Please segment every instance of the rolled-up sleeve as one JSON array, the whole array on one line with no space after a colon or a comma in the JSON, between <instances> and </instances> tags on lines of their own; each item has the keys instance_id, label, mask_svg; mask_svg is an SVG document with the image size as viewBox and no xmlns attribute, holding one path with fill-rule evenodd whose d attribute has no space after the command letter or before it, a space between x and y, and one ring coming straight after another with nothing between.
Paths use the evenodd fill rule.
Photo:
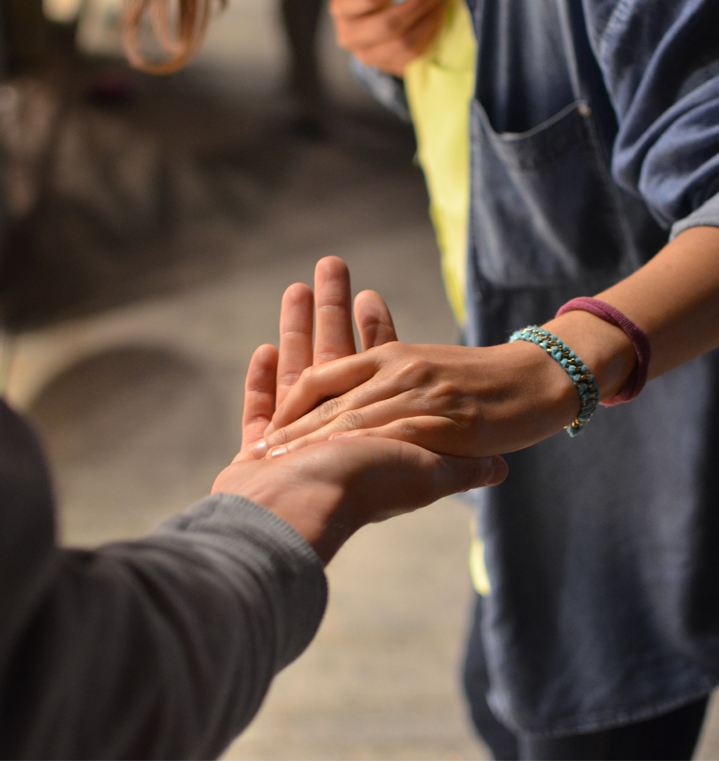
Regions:
<instances>
[{"instance_id":1,"label":"rolled-up sleeve","mask_svg":"<svg viewBox=\"0 0 719 761\"><path fill-rule=\"evenodd\" d=\"M696 224L719 225L719 204L715 197L719 191L719 19L719 3L712 0L583 0L591 41L617 116L618 130L612 157L612 174L618 184L643 199L659 223L667 229L674 227L673 234Z\"/></svg>"}]
</instances>

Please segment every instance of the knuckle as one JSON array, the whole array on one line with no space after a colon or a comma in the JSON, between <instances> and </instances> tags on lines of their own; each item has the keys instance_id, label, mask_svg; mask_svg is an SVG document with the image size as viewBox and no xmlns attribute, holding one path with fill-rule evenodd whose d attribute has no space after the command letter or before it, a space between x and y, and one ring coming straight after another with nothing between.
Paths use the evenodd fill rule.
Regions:
<instances>
[{"instance_id":1,"label":"knuckle","mask_svg":"<svg viewBox=\"0 0 719 761\"><path fill-rule=\"evenodd\" d=\"M469 491L477 486L478 482L478 475L476 470L471 461L461 458L450 461L444 461L435 471L435 481L434 486L438 493L450 490L456 493L463 493Z\"/></svg>"},{"instance_id":2,"label":"knuckle","mask_svg":"<svg viewBox=\"0 0 719 761\"><path fill-rule=\"evenodd\" d=\"M431 376L431 368L429 363L423 358L410 356L404 360L400 369L400 376L411 382L412 386L424 383Z\"/></svg>"},{"instance_id":3,"label":"knuckle","mask_svg":"<svg viewBox=\"0 0 719 761\"><path fill-rule=\"evenodd\" d=\"M382 30L385 37L392 38L399 37L403 30L403 24L401 20L396 14L388 13L382 18Z\"/></svg>"},{"instance_id":4,"label":"knuckle","mask_svg":"<svg viewBox=\"0 0 719 761\"><path fill-rule=\"evenodd\" d=\"M277 387L289 387L295 385L299 381L303 374L296 372L286 372L278 375L277 380Z\"/></svg>"},{"instance_id":5,"label":"knuckle","mask_svg":"<svg viewBox=\"0 0 719 761\"><path fill-rule=\"evenodd\" d=\"M415 45L413 40L405 36L396 35L394 54L396 58L405 58L413 53Z\"/></svg>"},{"instance_id":6,"label":"knuckle","mask_svg":"<svg viewBox=\"0 0 719 761\"><path fill-rule=\"evenodd\" d=\"M442 401L444 406L449 406L454 407L457 400L458 400L459 394L455 384L447 380L440 380L433 385L430 394L433 399Z\"/></svg>"},{"instance_id":7,"label":"knuckle","mask_svg":"<svg viewBox=\"0 0 719 761\"><path fill-rule=\"evenodd\" d=\"M331 15L334 19L341 18L350 18L357 13L357 11L361 9L361 5L358 6L357 0L330 0L328 8Z\"/></svg>"},{"instance_id":8,"label":"knuckle","mask_svg":"<svg viewBox=\"0 0 719 761\"><path fill-rule=\"evenodd\" d=\"M248 427L268 423L268 418L266 414L260 413L255 413L247 415L243 422L244 427Z\"/></svg>"},{"instance_id":9,"label":"knuckle","mask_svg":"<svg viewBox=\"0 0 719 761\"><path fill-rule=\"evenodd\" d=\"M357 430L363 427L363 419L361 414L355 410L348 410L339 415L336 422L339 429L345 431Z\"/></svg>"},{"instance_id":10,"label":"knuckle","mask_svg":"<svg viewBox=\"0 0 719 761\"><path fill-rule=\"evenodd\" d=\"M457 410L456 410L452 417L455 424L462 432L479 433L483 427L483 421L478 416L474 410L467 408L462 408Z\"/></svg>"},{"instance_id":11,"label":"knuckle","mask_svg":"<svg viewBox=\"0 0 719 761\"><path fill-rule=\"evenodd\" d=\"M271 446L283 445L287 443L290 439L290 433L288 428L282 428L271 435Z\"/></svg>"},{"instance_id":12,"label":"knuckle","mask_svg":"<svg viewBox=\"0 0 719 761\"><path fill-rule=\"evenodd\" d=\"M324 350L326 351L321 351L315 354L314 361L315 365L324 364L330 362L343 356L341 352L336 350Z\"/></svg>"},{"instance_id":13,"label":"knuckle","mask_svg":"<svg viewBox=\"0 0 719 761\"><path fill-rule=\"evenodd\" d=\"M460 491L463 492L467 492L476 487L478 482L484 482L486 479L483 472L479 472L468 463L460 462L459 465L460 475L459 473Z\"/></svg>"},{"instance_id":14,"label":"knuckle","mask_svg":"<svg viewBox=\"0 0 719 761\"><path fill-rule=\"evenodd\" d=\"M337 23L335 34L336 41L339 47L345 50L351 50L351 36L346 28L344 24Z\"/></svg>"},{"instance_id":15,"label":"knuckle","mask_svg":"<svg viewBox=\"0 0 719 761\"><path fill-rule=\"evenodd\" d=\"M303 370L299 376L299 381L305 384L311 383L316 373L313 366L308 366Z\"/></svg>"},{"instance_id":16,"label":"knuckle","mask_svg":"<svg viewBox=\"0 0 719 761\"><path fill-rule=\"evenodd\" d=\"M339 416L343 411L341 397L335 397L325 401L317 408L317 412L320 418L325 422L332 420Z\"/></svg>"},{"instance_id":17,"label":"knuckle","mask_svg":"<svg viewBox=\"0 0 719 761\"><path fill-rule=\"evenodd\" d=\"M376 360L385 362L395 358L396 355L401 353L405 345L395 339L379 346L373 348L368 351L375 355Z\"/></svg>"},{"instance_id":18,"label":"knuckle","mask_svg":"<svg viewBox=\"0 0 719 761\"><path fill-rule=\"evenodd\" d=\"M418 437L419 429L415 422L408 420L403 420L399 426L399 432L402 439L410 441L414 441Z\"/></svg>"}]
</instances>

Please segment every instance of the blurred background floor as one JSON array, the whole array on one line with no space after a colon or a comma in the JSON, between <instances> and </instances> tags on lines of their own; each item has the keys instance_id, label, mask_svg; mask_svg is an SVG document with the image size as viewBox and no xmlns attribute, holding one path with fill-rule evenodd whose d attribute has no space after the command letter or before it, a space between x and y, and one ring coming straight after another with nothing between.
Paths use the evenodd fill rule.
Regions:
<instances>
[{"instance_id":1,"label":"blurred background floor","mask_svg":"<svg viewBox=\"0 0 719 761\"><path fill-rule=\"evenodd\" d=\"M412 132L373 103L351 80L344 55L335 49L325 19L320 46L330 105L323 137L298 130L292 103L284 93L284 49L275 7L266 0L236 0L215 23L201 58L186 71L162 80L129 73L111 58L61 61L48 72L0 87L0 131L13 159L9 172L11 233L6 246L2 303L16 335L7 395L32 417L46 441L59 495L63 542L85 545L142 534L204 494L238 448L244 374L253 348L263 342L276 342L279 305L284 287L298 280L311 283L315 261L326 254L342 255L351 268L354 292L370 287L380 291L393 311L400 338L410 342L454 342L457 333L444 297L421 174L413 164ZM234 759L487 759L469 728L459 693L458 673L470 594L466 565L469 544L468 511L458 499L446 499L422 512L364 530L329 567L331 601L320 633L306 654L279 677L257 719L225 756ZM707 730L700 758L719 757L715 719ZM103 48L89 30L84 44Z\"/></svg>"}]
</instances>

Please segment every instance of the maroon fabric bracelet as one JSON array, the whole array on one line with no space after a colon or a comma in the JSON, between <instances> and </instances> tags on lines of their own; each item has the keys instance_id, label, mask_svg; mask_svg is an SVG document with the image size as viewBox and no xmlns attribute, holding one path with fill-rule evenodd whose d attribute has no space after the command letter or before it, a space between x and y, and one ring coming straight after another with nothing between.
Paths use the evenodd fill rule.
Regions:
<instances>
[{"instance_id":1,"label":"maroon fabric bracelet","mask_svg":"<svg viewBox=\"0 0 719 761\"><path fill-rule=\"evenodd\" d=\"M651 349L649 341L644 331L640 328L616 308L598 299L586 297L580 297L571 300L561 307L555 316L558 317L567 312L579 310L588 312L620 328L632 342L637 357L637 361L633 370L619 393L611 399L599 403L603 406L612 406L622 403L631 401L637 397L646 383L651 355Z\"/></svg>"}]
</instances>

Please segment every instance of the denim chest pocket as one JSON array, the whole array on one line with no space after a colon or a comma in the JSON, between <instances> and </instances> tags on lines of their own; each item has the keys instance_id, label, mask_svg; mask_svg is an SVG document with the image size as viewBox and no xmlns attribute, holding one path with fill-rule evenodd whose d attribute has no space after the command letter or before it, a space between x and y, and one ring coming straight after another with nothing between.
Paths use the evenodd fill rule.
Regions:
<instances>
[{"instance_id":1,"label":"denim chest pocket","mask_svg":"<svg viewBox=\"0 0 719 761\"><path fill-rule=\"evenodd\" d=\"M575 101L534 128L521 133L495 132L481 104L475 99L472 103L472 200L470 237L478 271L482 278L498 287L543 287L574 283L609 284L632 270L617 191L610 177L592 121L591 110L585 101Z\"/></svg>"}]
</instances>

